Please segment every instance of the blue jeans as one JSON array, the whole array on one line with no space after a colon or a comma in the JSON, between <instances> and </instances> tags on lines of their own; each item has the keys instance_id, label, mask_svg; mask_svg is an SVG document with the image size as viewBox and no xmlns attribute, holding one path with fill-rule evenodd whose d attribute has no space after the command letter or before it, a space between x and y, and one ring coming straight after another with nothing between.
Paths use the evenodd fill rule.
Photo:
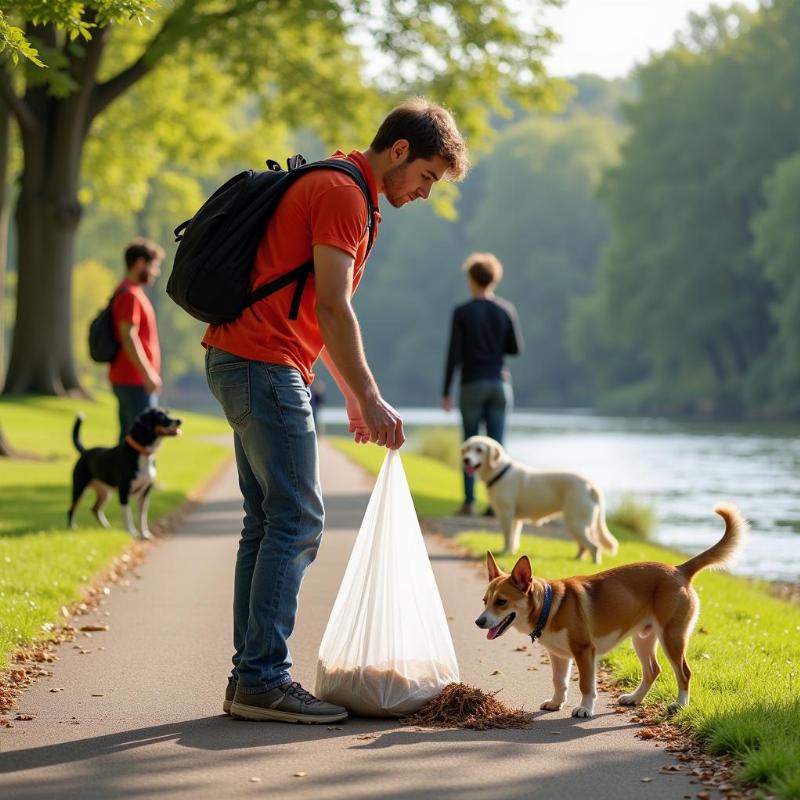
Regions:
<instances>
[{"instance_id":1,"label":"blue jeans","mask_svg":"<svg viewBox=\"0 0 800 800\"><path fill-rule=\"evenodd\" d=\"M459 404L462 417L463 434L464 440L478 434L481 421L485 423L486 435L503 444L506 413L513 403L511 384L501 380L481 380L460 385ZM465 503L474 503L475 498L474 487L475 481L474 477L464 472Z\"/></svg>"},{"instance_id":2,"label":"blue jeans","mask_svg":"<svg viewBox=\"0 0 800 800\"><path fill-rule=\"evenodd\" d=\"M120 428L119 443L123 442L136 416L143 411L151 407L155 407L158 402L158 396L147 392L144 386L134 385L112 385L112 389L118 400L119 407L118 412Z\"/></svg>"},{"instance_id":3,"label":"blue jeans","mask_svg":"<svg viewBox=\"0 0 800 800\"><path fill-rule=\"evenodd\" d=\"M232 676L238 680L238 690L243 693L263 692L290 681L291 657L286 643L294 628L300 586L305 572L316 556L323 530L324 515L319 474L317 444L308 388L296 368L248 360L210 346L206 352L206 371L209 388L219 402L234 432L235 454L244 506L244 520L237 554L234 582L233 624L234 651Z\"/></svg>"}]
</instances>

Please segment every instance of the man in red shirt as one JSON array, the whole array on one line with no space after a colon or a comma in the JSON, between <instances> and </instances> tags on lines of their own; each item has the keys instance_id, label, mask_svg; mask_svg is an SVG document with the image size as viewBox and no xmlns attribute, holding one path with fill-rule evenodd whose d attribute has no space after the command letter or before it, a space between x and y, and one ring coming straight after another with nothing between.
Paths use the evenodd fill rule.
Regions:
<instances>
[{"instance_id":1,"label":"man in red shirt","mask_svg":"<svg viewBox=\"0 0 800 800\"><path fill-rule=\"evenodd\" d=\"M162 248L149 240L138 238L129 244L125 251L126 276L116 289L112 305L114 328L121 346L109 369L109 379L119 404L120 442L124 440L135 417L143 410L156 405L162 385L160 375L161 357L154 308L142 287L155 283L165 254Z\"/></svg>"},{"instance_id":2,"label":"man in red shirt","mask_svg":"<svg viewBox=\"0 0 800 800\"><path fill-rule=\"evenodd\" d=\"M296 287L290 285L250 306L235 321L209 327L204 338L208 382L234 431L234 444L245 515L237 556L234 586L234 656L223 709L246 719L330 723L347 718L346 708L320 701L290 678L291 661L287 641L293 629L301 580L308 565L314 560L323 530L324 514L319 478L316 435L310 401L313 363L321 356L345 397L351 432L356 440L396 449L404 443L403 423L397 411L384 400L366 360L358 322L350 300L362 277L367 256L369 204L353 178L336 170L316 170L300 178L286 192L268 224L251 272L251 291L313 258L314 272L304 288L296 318L289 318ZM370 146L364 151L338 152L333 157L350 160L361 171L375 209L380 194L396 209L418 198L427 199L434 183L442 179L461 180L468 168L466 145L448 111L418 98L393 110L381 125ZM381 217L376 211L373 227L375 235Z\"/></svg>"}]
</instances>

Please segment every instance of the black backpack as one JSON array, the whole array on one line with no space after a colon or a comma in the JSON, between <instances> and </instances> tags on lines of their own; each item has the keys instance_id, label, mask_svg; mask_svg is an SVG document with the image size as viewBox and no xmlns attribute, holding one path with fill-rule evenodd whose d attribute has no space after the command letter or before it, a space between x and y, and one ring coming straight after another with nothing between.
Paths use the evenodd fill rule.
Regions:
<instances>
[{"instance_id":1,"label":"black backpack","mask_svg":"<svg viewBox=\"0 0 800 800\"><path fill-rule=\"evenodd\" d=\"M368 207L368 254L373 242L374 208L368 187L358 167L347 159L336 159L307 163L301 155L288 159L286 171L276 162L269 160L265 171L248 170L233 177L213 194L192 218L175 229L176 240L179 244L166 291L172 299L192 316L206 323L218 324L234 320L248 306L290 284L296 284L288 318L296 319L304 287L313 270L313 259L297 266L251 293L249 289L250 276L268 221L286 190L301 176L314 169L336 169L349 175L364 193Z\"/></svg>"},{"instance_id":2,"label":"black backpack","mask_svg":"<svg viewBox=\"0 0 800 800\"><path fill-rule=\"evenodd\" d=\"M109 363L114 360L121 346L116 336L113 321L112 307L114 300L120 292L129 291L123 287L115 291L107 304L90 323L88 335L89 354L93 361L100 363Z\"/></svg>"}]
</instances>

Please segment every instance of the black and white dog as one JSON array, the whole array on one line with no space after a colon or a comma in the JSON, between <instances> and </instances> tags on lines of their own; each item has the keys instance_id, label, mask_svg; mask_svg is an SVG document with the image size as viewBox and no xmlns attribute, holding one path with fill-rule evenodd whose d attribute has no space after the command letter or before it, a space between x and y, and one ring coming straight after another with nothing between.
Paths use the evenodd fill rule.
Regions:
<instances>
[{"instance_id":1,"label":"black and white dog","mask_svg":"<svg viewBox=\"0 0 800 800\"><path fill-rule=\"evenodd\" d=\"M68 522L71 529L76 529L75 515L80 499L88 485L92 484L97 496L92 510L101 526L110 527L103 510L112 488L117 488L126 528L131 535L146 539L154 538L148 529L147 513L149 497L156 475L154 454L163 437L179 435L182 421L169 416L166 410L159 408L152 408L144 411L136 417L123 443L117 446L108 448L99 447L87 449L80 443L79 433L84 414L79 414L74 424L72 436L74 444L80 456L73 470L72 485L72 502L68 514ZM138 534L133 524L128 499L139 495L139 527Z\"/></svg>"}]
</instances>

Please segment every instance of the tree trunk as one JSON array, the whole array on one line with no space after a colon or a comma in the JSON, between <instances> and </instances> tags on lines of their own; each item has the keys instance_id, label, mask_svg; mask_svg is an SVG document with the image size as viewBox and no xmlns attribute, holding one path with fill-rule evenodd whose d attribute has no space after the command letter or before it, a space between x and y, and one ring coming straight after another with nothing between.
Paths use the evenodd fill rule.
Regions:
<instances>
[{"instance_id":1,"label":"tree trunk","mask_svg":"<svg viewBox=\"0 0 800 800\"><path fill-rule=\"evenodd\" d=\"M5 290L7 279L8 218L8 188L7 181L10 129L10 115L7 105L0 100L0 389L2 389L5 375L5 331L6 327L5 312ZM0 432L0 448L2 448L2 436Z\"/></svg>"},{"instance_id":2,"label":"tree trunk","mask_svg":"<svg viewBox=\"0 0 800 800\"><path fill-rule=\"evenodd\" d=\"M71 98L63 100L48 98L47 117L51 123L23 132L24 165L20 192L16 208L18 283L15 326L9 369L4 390L7 395L28 393L50 395L83 394L73 357L71 327L71 285L74 247L81 211L77 197L79 165L87 128L85 110Z\"/></svg>"}]
</instances>

